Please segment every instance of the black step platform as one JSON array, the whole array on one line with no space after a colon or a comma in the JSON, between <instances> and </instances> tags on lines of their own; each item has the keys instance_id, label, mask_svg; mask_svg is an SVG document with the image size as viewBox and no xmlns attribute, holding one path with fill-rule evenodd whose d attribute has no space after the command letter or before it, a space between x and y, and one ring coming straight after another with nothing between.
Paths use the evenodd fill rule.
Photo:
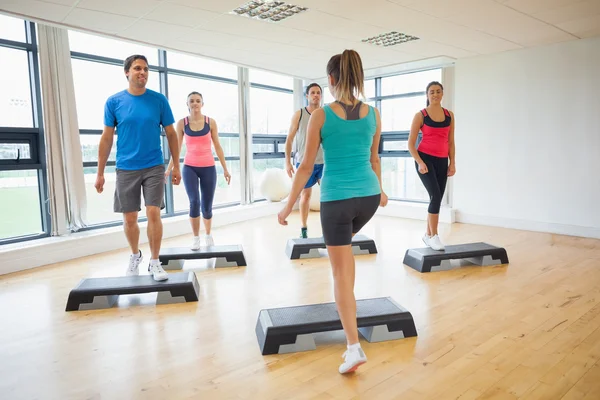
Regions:
<instances>
[{"instance_id":1,"label":"black step platform","mask_svg":"<svg viewBox=\"0 0 600 400\"><path fill-rule=\"evenodd\" d=\"M155 281L151 275L131 276L83 279L69 294L66 311L90 310L94 309L111 308L117 301L119 295L137 294L157 292L157 304L166 304L198 301L199 287L195 272L169 274L169 279L162 281Z\"/></svg>"},{"instance_id":2,"label":"black step platform","mask_svg":"<svg viewBox=\"0 0 600 400\"><path fill-rule=\"evenodd\" d=\"M286 254L290 259L313 258L321 257L320 249L325 249L326 247L323 236L318 238L306 238L308 239L299 238L289 239L286 246ZM356 234L352 240L352 250L355 255L368 254L373 254L377 253L377 248L374 241L366 236Z\"/></svg>"},{"instance_id":3,"label":"black step platform","mask_svg":"<svg viewBox=\"0 0 600 400\"><path fill-rule=\"evenodd\" d=\"M179 270L183 269L184 260L206 259L216 258L215 267L235 267L246 266L246 262L242 246L240 245L220 245L218 246L203 246L198 250L192 250L188 247L166 248L160 250L159 259L165 270Z\"/></svg>"},{"instance_id":4,"label":"black step platform","mask_svg":"<svg viewBox=\"0 0 600 400\"><path fill-rule=\"evenodd\" d=\"M464 260L477 265L484 266L504 264L508 264L509 260L505 249L481 242L456 245L446 245L445 250L437 251L428 247L422 248L409 249L406 251L403 263L408 266L422 273L434 271L447 270L452 268L450 260Z\"/></svg>"},{"instance_id":5,"label":"black step platform","mask_svg":"<svg viewBox=\"0 0 600 400\"><path fill-rule=\"evenodd\" d=\"M313 350L317 347L311 334L344 329L343 328L334 302L318 304L261 310L258 317L256 328L256 334L261 351L263 355L288 353L302 351ZM389 297L357 300L357 319L359 331L363 337L370 342L377 342L417 336L416 328L411 314Z\"/></svg>"}]
</instances>

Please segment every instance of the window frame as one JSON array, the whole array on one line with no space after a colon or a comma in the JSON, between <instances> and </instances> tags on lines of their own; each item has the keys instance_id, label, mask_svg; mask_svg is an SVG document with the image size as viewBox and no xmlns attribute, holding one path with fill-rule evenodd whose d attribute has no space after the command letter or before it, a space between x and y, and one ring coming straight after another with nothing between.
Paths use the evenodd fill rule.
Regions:
<instances>
[{"instance_id":1,"label":"window frame","mask_svg":"<svg viewBox=\"0 0 600 400\"><path fill-rule=\"evenodd\" d=\"M51 228L51 220L49 210L46 205L48 201L48 189L47 168L41 92L40 67L38 57L38 49L36 29L35 23L23 19L26 41L22 42L4 39L0 39L0 47L4 47L26 51L29 72L30 94L32 101L31 108L33 123L33 128L0 127L0 142L27 142L30 146L31 158L18 160L0 160L0 171L29 170L37 170L38 188L38 195L40 207L39 212L41 222L42 232L16 236L0 239L0 246L7 244L42 238L50 236Z\"/></svg>"}]
</instances>

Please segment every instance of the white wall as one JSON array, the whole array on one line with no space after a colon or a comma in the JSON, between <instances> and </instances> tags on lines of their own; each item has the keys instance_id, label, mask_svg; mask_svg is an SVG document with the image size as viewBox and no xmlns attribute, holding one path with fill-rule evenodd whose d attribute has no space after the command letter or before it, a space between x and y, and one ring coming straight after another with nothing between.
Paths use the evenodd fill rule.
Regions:
<instances>
[{"instance_id":1,"label":"white wall","mask_svg":"<svg viewBox=\"0 0 600 400\"><path fill-rule=\"evenodd\" d=\"M476 57L457 61L455 69L456 160L457 172L453 184L453 206L456 210L456 221L600 238L600 100L600 37L529 49Z\"/></svg>"}]
</instances>

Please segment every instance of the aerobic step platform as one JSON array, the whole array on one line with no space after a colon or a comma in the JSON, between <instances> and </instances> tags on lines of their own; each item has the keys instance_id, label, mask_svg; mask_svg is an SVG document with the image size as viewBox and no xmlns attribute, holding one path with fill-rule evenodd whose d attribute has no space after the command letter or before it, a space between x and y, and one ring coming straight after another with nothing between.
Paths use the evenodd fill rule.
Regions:
<instances>
[{"instance_id":1,"label":"aerobic step platform","mask_svg":"<svg viewBox=\"0 0 600 400\"><path fill-rule=\"evenodd\" d=\"M452 269L451 260L465 260L473 264L481 266L485 266L505 264L509 263L506 249L481 242L456 245L449 245L445 246L445 250L437 251L428 247L424 248L407 249L403 263L408 266L422 273L436 271Z\"/></svg>"},{"instance_id":2,"label":"aerobic step platform","mask_svg":"<svg viewBox=\"0 0 600 400\"><path fill-rule=\"evenodd\" d=\"M258 317L256 328L256 333L260 349L263 355L289 353L316 349L313 333L339 330L343 328L334 302L318 304L261 310ZM416 328L412 315L405 309L396 303L392 298L380 298L357 300L357 319L359 331L364 338L370 342L377 342L417 336Z\"/></svg>"},{"instance_id":3,"label":"aerobic step platform","mask_svg":"<svg viewBox=\"0 0 600 400\"><path fill-rule=\"evenodd\" d=\"M169 274L168 280L158 282L150 275L97 278L83 279L69 294L65 311L91 310L95 309L110 308L117 302L119 295L137 294L157 292L157 299L156 304L166 304L198 301L199 285L194 272Z\"/></svg>"},{"instance_id":4,"label":"aerobic step platform","mask_svg":"<svg viewBox=\"0 0 600 400\"><path fill-rule=\"evenodd\" d=\"M241 245L220 245L218 246L203 246L198 250L192 250L188 247L166 248L162 249L159 255L159 259L165 270L182 270L185 260L204 259L216 258L215 267L235 267L246 266L246 260Z\"/></svg>"},{"instance_id":5,"label":"aerobic step platform","mask_svg":"<svg viewBox=\"0 0 600 400\"><path fill-rule=\"evenodd\" d=\"M323 236L318 238L306 238L308 239L299 238L289 239L286 246L286 254L290 259L313 258L317 258L322 257L318 249L325 249L326 247ZM352 244L352 250L355 255L369 254L373 254L377 253L377 248L374 241L366 236L357 234L353 237Z\"/></svg>"}]
</instances>

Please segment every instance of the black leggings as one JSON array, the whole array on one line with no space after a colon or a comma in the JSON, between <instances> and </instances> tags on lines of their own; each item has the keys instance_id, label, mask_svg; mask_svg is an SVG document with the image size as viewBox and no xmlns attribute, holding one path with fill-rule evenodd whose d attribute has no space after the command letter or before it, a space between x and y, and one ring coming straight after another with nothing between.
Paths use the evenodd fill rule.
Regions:
<instances>
[{"instance_id":1,"label":"black leggings","mask_svg":"<svg viewBox=\"0 0 600 400\"><path fill-rule=\"evenodd\" d=\"M429 194L430 198L430 203L427 211L431 214L439 214L440 208L446 185L448 169L448 157L437 157L419 151L418 153L427 167L428 171L426 174L420 174L418 164L415 160L415 164L418 175Z\"/></svg>"}]
</instances>

